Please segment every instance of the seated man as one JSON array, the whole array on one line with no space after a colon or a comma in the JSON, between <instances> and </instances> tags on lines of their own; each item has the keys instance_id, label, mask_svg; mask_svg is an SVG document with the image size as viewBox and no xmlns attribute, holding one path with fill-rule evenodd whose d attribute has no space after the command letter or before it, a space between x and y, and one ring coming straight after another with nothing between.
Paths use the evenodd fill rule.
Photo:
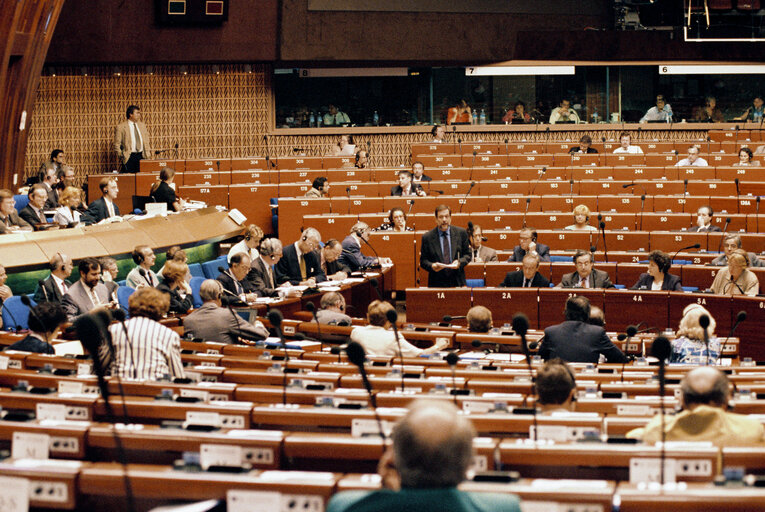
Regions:
<instances>
[{"instance_id":1,"label":"seated man","mask_svg":"<svg viewBox=\"0 0 765 512\"><path fill-rule=\"evenodd\" d=\"M28 321L30 333L24 338L9 346L7 350L15 350L38 353L52 354L56 353L51 345L51 341L58 336L61 330L61 325L67 321L67 316L62 306L58 303L46 302L35 306L31 309Z\"/></svg>"},{"instance_id":2,"label":"seated man","mask_svg":"<svg viewBox=\"0 0 765 512\"><path fill-rule=\"evenodd\" d=\"M116 297L116 292L120 285L116 281L119 273L119 269L116 260L110 257L104 257L99 259L99 262L101 266L101 282L107 287L110 296Z\"/></svg>"},{"instance_id":3,"label":"seated man","mask_svg":"<svg viewBox=\"0 0 765 512\"><path fill-rule=\"evenodd\" d=\"M337 280L341 281L347 278L351 272L351 268L346 264L340 260L343 250L342 244L337 239L329 239L320 251L321 267L328 280Z\"/></svg>"},{"instance_id":4,"label":"seated man","mask_svg":"<svg viewBox=\"0 0 765 512\"><path fill-rule=\"evenodd\" d=\"M103 197L92 202L89 206L83 217L88 221L85 223L98 223L104 220L114 218L120 216L120 211L118 206L114 202L117 198L119 190L116 179L111 178L102 178L99 183L99 188Z\"/></svg>"},{"instance_id":5,"label":"seated man","mask_svg":"<svg viewBox=\"0 0 765 512\"><path fill-rule=\"evenodd\" d=\"M312 188L305 193L305 197L310 198L319 198L327 196L330 189L330 185L327 178L322 176L314 179L312 183Z\"/></svg>"},{"instance_id":6,"label":"seated man","mask_svg":"<svg viewBox=\"0 0 765 512\"><path fill-rule=\"evenodd\" d=\"M114 349L113 354L105 343L99 349L99 355L105 368L111 368L111 375L125 379L158 381L168 378L184 378L179 335L171 329L160 324L159 320L169 311L169 296L152 287L142 287L134 292L129 299L129 310L130 318L123 323L113 323L108 327Z\"/></svg>"},{"instance_id":7,"label":"seated man","mask_svg":"<svg viewBox=\"0 0 765 512\"><path fill-rule=\"evenodd\" d=\"M689 232L719 232L721 231L720 227L712 224L713 209L709 206L701 206L697 212L697 222L695 226L688 229Z\"/></svg>"},{"instance_id":8,"label":"seated man","mask_svg":"<svg viewBox=\"0 0 765 512\"><path fill-rule=\"evenodd\" d=\"M99 261L94 258L86 258L79 261L78 268L80 279L72 285L64 296L62 304L71 323L78 317L100 307L111 307L112 299L106 286L100 282L101 270Z\"/></svg>"},{"instance_id":9,"label":"seated man","mask_svg":"<svg viewBox=\"0 0 765 512\"><path fill-rule=\"evenodd\" d=\"M15 208L15 202L13 193L9 190L5 189L0 189L0 234L12 233L18 231L31 231L32 227L29 223L20 217Z\"/></svg>"},{"instance_id":10,"label":"seated man","mask_svg":"<svg viewBox=\"0 0 765 512\"><path fill-rule=\"evenodd\" d=\"M73 269L73 264L71 258L64 254L60 253L56 253L50 260L49 264L51 271L50 276L46 279L39 282L34 294L33 298L36 303L49 302L60 304L72 283L68 281Z\"/></svg>"},{"instance_id":11,"label":"seated man","mask_svg":"<svg viewBox=\"0 0 765 512\"><path fill-rule=\"evenodd\" d=\"M519 235L519 245L515 246L512 255L507 261L512 262L522 262L527 253L537 254L540 260L550 262L550 250L549 246L536 242L537 238L537 234L535 230L529 227L525 227L520 230Z\"/></svg>"},{"instance_id":12,"label":"seated man","mask_svg":"<svg viewBox=\"0 0 765 512\"><path fill-rule=\"evenodd\" d=\"M361 169L366 169L369 165L369 152L363 149L356 152L355 159L354 167Z\"/></svg>"},{"instance_id":13,"label":"seated man","mask_svg":"<svg viewBox=\"0 0 765 512\"><path fill-rule=\"evenodd\" d=\"M319 259L314 251L319 247L321 238L319 231L314 228L308 227L303 232L298 241L283 248L283 256L275 266L277 284L289 283L295 285L314 287L317 283L327 281L326 276L322 270Z\"/></svg>"},{"instance_id":14,"label":"seated man","mask_svg":"<svg viewBox=\"0 0 765 512\"><path fill-rule=\"evenodd\" d=\"M742 243L740 235L733 233L731 233L724 236L722 245L724 253L711 261L709 265L719 266L723 266L727 265L728 258L736 249L742 249ZM761 260L753 253L747 251L747 255L749 262L749 267L765 267L765 261Z\"/></svg>"},{"instance_id":15,"label":"seated man","mask_svg":"<svg viewBox=\"0 0 765 512\"><path fill-rule=\"evenodd\" d=\"M596 306L591 306L589 322L592 326L593 325L599 326L605 328L606 324L605 315L602 309Z\"/></svg>"},{"instance_id":16,"label":"seated man","mask_svg":"<svg viewBox=\"0 0 765 512\"><path fill-rule=\"evenodd\" d=\"M620 147L616 148L613 153L618 154L643 154L642 149L638 146L631 146L631 135L627 132L622 132L620 135Z\"/></svg>"},{"instance_id":17,"label":"seated man","mask_svg":"<svg viewBox=\"0 0 765 512\"><path fill-rule=\"evenodd\" d=\"M390 303L376 300L369 304L367 315L368 325L355 327L351 332L350 339L362 345L368 355L416 357L422 354L428 354L436 352L448 346L449 342L446 338L438 338L434 345L426 349L421 349L409 343L403 336L401 332L398 333L398 343L395 337L391 325L386 316L388 311L394 309ZM399 344L401 353L399 352Z\"/></svg>"},{"instance_id":18,"label":"seated man","mask_svg":"<svg viewBox=\"0 0 765 512\"><path fill-rule=\"evenodd\" d=\"M257 250L264 236L262 229L253 223L247 226L243 239L231 247L227 256L227 261L231 262L231 257L235 254L240 253L244 253L250 256L251 260L255 259L258 253Z\"/></svg>"},{"instance_id":19,"label":"seated man","mask_svg":"<svg viewBox=\"0 0 765 512\"><path fill-rule=\"evenodd\" d=\"M446 127L443 125L435 124L431 130L431 134L433 138L431 142L436 143L443 143L445 139Z\"/></svg>"},{"instance_id":20,"label":"seated man","mask_svg":"<svg viewBox=\"0 0 765 512\"><path fill-rule=\"evenodd\" d=\"M559 106L552 110L549 120L549 124L562 123L569 123L567 122L579 123L580 121L579 117L576 111L570 107L570 101L567 99L562 99Z\"/></svg>"},{"instance_id":21,"label":"seated man","mask_svg":"<svg viewBox=\"0 0 765 512\"><path fill-rule=\"evenodd\" d=\"M194 338L200 338L204 341L213 341L230 344L239 343L239 339L248 340L261 340L267 338L269 334L264 325L258 321L254 324L246 321L236 314L227 309L222 307L223 287L218 280L207 279L201 284L199 293L203 303L201 307L193 311L183 319L184 334L191 333Z\"/></svg>"},{"instance_id":22,"label":"seated man","mask_svg":"<svg viewBox=\"0 0 765 512\"><path fill-rule=\"evenodd\" d=\"M44 212L45 204L48 197L46 190L41 184L34 184L28 191L29 203L19 211L19 216L29 224L36 230L43 229L48 224Z\"/></svg>"},{"instance_id":23,"label":"seated man","mask_svg":"<svg viewBox=\"0 0 765 512\"><path fill-rule=\"evenodd\" d=\"M591 137L588 135L583 135L579 141L579 146L574 146L569 149L569 154L577 154L581 153L588 154L596 154L598 153L597 149L591 147L592 141Z\"/></svg>"},{"instance_id":24,"label":"seated man","mask_svg":"<svg viewBox=\"0 0 765 512\"><path fill-rule=\"evenodd\" d=\"M491 248L481 245L484 240L481 226L476 224L469 223L468 228L468 233L471 252L472 262L497 262L498 258L495 250Z\"/></svg>"},{"instance_id":25,"label":"seated man","mask_svg":"<svg viewBox=\"0 0 765 512\"><path fill-rule=\"evenodd\" d=\"M608 362L625 363L628 359L611 341L602 327L589 324L590 310L590 300L583 296L572 296L565 302L565 322L546 328L540 344L539 355L546 361L555 358L570 362L598 363L601 355L605 357Z\"/></svg>"},{"instance_id":26,"label":"seated man","mask_svg":"<svg viewBox=\"0 0 765 512\"><path fill-rule=\"evenodd\" d=\"M155 272L151 268L154 264L156 260L156 256L150 246L146 245L137 245L131 255L133 260L137 266L130 271L126 277L126 286L136 289L145 286L156 287L159 283L159 279Z\"/></svg>"},{"instance_id":27,"label":"seated man","mask_svg":"<svg viewBox=\"0 0 765 512\"><path fill-rule=\"evenodd\" d=\"M699 156L700 151L698 147L694 145L688 146L688 156L681 160L674 165L680 167L699 166L708 166L708 162L704 159Z\"/></svg>"},{"instance_id":28,"label":"seated man","mask_svg":"<svg viewBox=\"0 0 765 512\"><path fill-rule=\"evenodd\" d=\"M347 266L353 272L366 268L390 263L390 258L380 258L367 256L361 253L361 241L367 242L371 233L371 229L365 222L359 221L352 226L350 234L342 241L342 252L338 259L339 264Z\"/></svg>"},{"instance_id":29,"label":"seated man","mask_svg":"<svg viewBox=\"0 0 765 512\"><path fill-rule=\"evenodd\" d=\"M539 273L540 260L538 255L529 253L523 258L522 269L507 273L503 281L499 286L502 287L547 288L550 286L550 281Z\"/></svg>"},{"instance_id":30,"label":"seated man","mask_svg":"<svg viewBox=\"0 0 765 512\"><path fill-rule=\"evenodd\" d=\"M552 414L558 412L570 412L574 410L577 390L574 373L563 359L556 358L547 361L537 372L535 387L537 395L537 403L542 414Z\"/></svg>"},{"instance_id":31,"label":"seated man","mask_svg":"<svg viewBox=\"0 0 765 512\"><path fill-rule=\"evenodd\" d=\"M640 119L639 123L644 123L650 121L657 121L670 122L673 114L671 106L666 102L664 96L660 94L656 98L656 104L647 110L646 114Z\"/></svg>"},{"instance_id":32,"label":"seated man","mask_svg":"<svg viewBox=\"0 0 765 512\"><path fill-rule=\"evenodd\" d=\"M487 333L493 328L493 320L491 312L488 308L479 305L477 306L473 306L468 312L466 318L469 332L483 333Z\"/></svg>"},{"instance_id":33,"label":"seated man","mask_svg":"<svg viewBox=\"0 0 765 512\"><path fill-rule=\"evenodd\" d=\"M228 306L242 306L254 301L259 296L252 288L251 283L246 278L251 269L251 261L248 255L244 253L238 253L232 256L229 269L218 275L216 279L222 286L225 291L223 291L222 304Z\"/></svg>"},{"instance_id":34,"label":"seated man","mask_svg":"<svg viewBox=\"0 0 765 512\"><path fill-rule=\"evenodd\" d=\"M612 288L614 287L607 272L598 270L593 268L593 255L589 251L577 250L573 258L577 271L564 275L558 287L569 288Z\"/></svg>"},{"instance_id":35,"label":"seated man","mask_svg":"<svg viewBox=\"0 0 765 512\"><path fill-rule=\"evenodd\" d=\"M258 253L257 257L251 260L251 267L245 279L249 284L249 289L258 294L265 297L271 297L279 295L273 267L278 263L282 256L283 248L280 240L273 238L269 238L262 241L258 249Z\"/></svg>"},{"instance_id":36,"label":"seated man","mask_svg":"<svg viewBox=\"0 0 765 512\"><path fill-rule=\"evenodd\" d=\"M392 435L392 446L385 451L378 466L384 489L371 491L348 491L335 494L328 503L327 512L373 511L378 512L398 512L415 510L419 512L471 512L481 511L504 512L520 512L519 499L508 493L468 492L457 490L458 484L465 480L467 471L473 461L473 441L475 431L467 417L460 413L451 402L421 399L411 403L408 413L395 424Z\"/></svg>"},{"instance_id":37,"label":"seated man","mask_svg":"<svg viewBox=\"0 0 765 512\"><path fill-rule=\"evenodd\" d=\"M327 292L322 297L320 303L320 308L316 313L316 317L319 323L329 325L344 325L349 326L353 323L351 317L345 314L346 303L343 295L337 292Z\"/></svg>"},{"instance_id":38,"label":"seated man","mask_svg":"<svg viewBox=\"0 0 765 512\"><path fill-rule=\"evenodd\" d=\"M412 181L412 173L405 170L403 170L398 173L399 184L391 188L390 196L425 196L427 195L421 185Z\"/></svg>"},{"instance_id":39,"label":"seated man","mask_svg":"<svg viewBox=\"0 0 765 512\"><path fill-rule=\"evenodd\" d=\"M730 384L726 375L715 368L703 365L688 372L681 383L681 412L674 415L667 415L663 421L666 441L710 442L717 446L736 446L762 443L765 431L761 422L745 415L728 412L730 396ZM645 442L654 443L662 440L661 429L662 419L658 414L644 427L635 429L627 433L628 438L640 439Z\"/></svg>"},{"instance_id":40,"label":"seated man","mask_svg":"<svg viewBox=\"0 0 765 512\"><path fill-rule=\"evenodd\" d=\"M428 182L432 181L432 178L424 174L424 163L417 161L412 164L411 172L412 173L412 183Z\"/></svg>"}]
</instances>

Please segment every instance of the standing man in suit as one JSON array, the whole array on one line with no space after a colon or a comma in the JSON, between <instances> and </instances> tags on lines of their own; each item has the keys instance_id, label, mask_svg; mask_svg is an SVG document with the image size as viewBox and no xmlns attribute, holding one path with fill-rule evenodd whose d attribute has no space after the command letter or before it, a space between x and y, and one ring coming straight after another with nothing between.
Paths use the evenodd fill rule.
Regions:
<instances>
[{"instance_id":1,"label":"standing man in suit","mask_svg":"<svg viewBox=\"0 0 765 512\"><path fill-rule=\"evenodd\" d=\"M73 267L73 262L66 254L56 253L49 261L51 273L49 277L38 284L33 297L34 301L39 304L43 302L50 302L58 304L62 303L64 296L68 293L69 287L73 285L68 279L72 273Z\"/></svg>"},{"instance_id":2,"label":"standing man in suit","mask_svg":"<svg viewBox=\"0 0 765 512\"><path fill-rule=\"evenodd\" d=\"M365 222L359 221L351 227L351 233L342 241L342 253L339 257L338 261L340 265L345 265L352 271L357 271L361 269L384 264L388 264L392 261L388 258L377 258L364 255L361 251L361 241L368 242L371 230Z\"/></svg>"},{"instance_id":3,"label":"standing man in suit","mask_svg":"<svg viewBox=\"0 0 765 512\"><path fill-rule=\"evenodd\" d=\"M564 275L559 286L565 288L612 288L614 287L607 272L594 269L592 252L581 250L577 250L573 258L577 271Z\"/></svg>"},{"instance_id":4,"label":"standing man in suit","mask_svg":"<svg viewBox=\"0 0 765 512\"><path fill-rule=\"evenodd\" d=\"M80 279L69 288L68 293L64 295L63 304L65 310L69 321L73 322L80 316L98 308L110 307L111 298L105 285L100 282L101 272L100 262L94 258L85 258L79 262L78 267Z\"/></svg>"},{"instance_id":5,"label":"standing man in suit","mask_svg":"<svg viewBox=\"0 0 765 512\"><path fill-rule=\"evenodd\" d=\"M527 254L523 259L522 266L522 270L515 271L507 273L504 280L499 286L504 287L544 288L548 288L550 284L548 280L538 272L540 263L539 256L535 254Z\"/></svg>"},{"instance_id":6,"label":"standing man in suit","mask_svg":"<svg viewBox=\"0 0 765 512\"><path fill-rule=\"evenodd\" d=\"M391 188L390 196L414 196L414 195L422 197L427 195L421 185L412 181L412 173L405 170L403 170L398 173L399 184Z\"/></svg>"},{"instance_id":7,"label":"standing man in suit","mask_svg":"<svg viewBox=\"0 0 765 512\"><path fill-rule=\"evenodd\" d=\"M432 178L424 174L424 165L421 161L417 161L412 164L412 183L428 182L432 181Z\"/></svg>"},{"instance_id":8,"label":"standing man in suit","mask_svg":"<svg viewBox=\"0 0 765 512\"><path fill-rule=\"evenodd\" d=\"M45 205L48 195L43 185L37 183L30 188L28 193L29 203L19 212L19 216L32 226L36 230L43 229L47 221L44 212Z\"/></svg>"},{"instance_id":9,"label":"standing man in suit","mask_svg":"<svg viewBox=\"0 0 765 512\"><path fill-rule=\"evenodd\" d=\"M283 253L282 243L277 238L268 238L261 241L258 251L258 256L251 260L251 267L245 279L249 284L250 288L261 295L267 297L278 295L277 285L274 267L282 257Z\"/></svg>"},{"instance_id":10,"label":"standing man in suit","mask_svg":"<svg viewBox=\"0 0 765 512\"><path fill-rule=\"evenodd\" d=\"M428 272L428 287L457 287L466 285L464 268L471 260L470 249L467 232L462 228L451 226L451 209L445 205L439 205L435 211L437 227L422 236L421 245L420 266Z\"/></svg>"},{"instance_id":11,"label":"standing man in suit","mask_svg":"<svg viewBox=\"0 0 765 512\"><path fill-rule=\"evenodd\" d=\"M628 359L610 340L602 327L589 324L590 310L590 300L583 296L572 296L566 302L564 313L566 319L563 323L549 327L545 330L540 345L539 354L545 361L556 358L569 362L577 362L598 363L601 353L609 363L626 363Z\"/></svg>"},{"instance_id":12,"label":"standing man in suit","mask_svg":"<svg viewBox=\"0 0 765 512\"><path fill-rule=\"evenodd\" d=\"M241 318L227 309L221 307L224 294L223 285L217 280L207 279L201 284L199 292L203 305L186 316L183 321L184 333L190 333L196 338L200 338L204 341L213 341L231 344L239 343L240 337L247 340L261 340L268 337L268 332L264 325L258 321L253 324Z\"/></svg>"},{"instance_id":13,"label":"standing man in suit","mask_svg":"<svg viewBox=\"0 0 765 512\"><path fill-rule=\"evenodd\" d=\"M0 234L12 233L18 231L31 231L32 227L29 223L20 217L15 208L15 202L13 193L9 190L5 189L0 189Z\"/></svg>"},{"instance_id":14,"label":"standing man in suit","mask_svg":"<svg viewBox=\"0 0 765 512\"><path fill-rule=\"evenodd\" d=\"M309 227L304 230L299 240L283 248L283 258L275 265L277 284L289 283L295 285L314 287L317 283L326 281L326 276L322 270L318 255L314 252L320 245L321 235L315 228Z\"/></svg>"},{"instance_id":15,"label":"standing man in suit","mask_svg":"<svg viewBox=\"0 0 765 512\"><path fill-rule=\"evenodd\" d=\"M514 247L512 256L506 261L513 262L522 262L527 252L536 253L539 257L541 262L542 261L550 262L550 250L549 246L536 242L537 238L537 232L533 229L529 227L523 227L519 233L519 245Z\"/></svg>"},{"instance_id":16,"label":"standing man in suit","mask_svg":"<svg viewBox=\"0 0 765 512\"><path fill-rule=\"evenodd\" d=\"M118 125L115 130L114 145L114 149L118 156L122 165L120 171L126 173L136 173L140 171L139 162L144 158L149 158L150 152L150 145L148 132L145 125L141 120L141 112L139 107L135 105L130 105L126 111L126 115L127 119Z\"/></svg>"},{"instance_id":17,"label":"standing man in suit","mask_svg":"<svg viewBox=\"0 0 765 512\"><path fill-rule=\"evenodd\" d=\"M90 219L91 223L97 223L109 218L121 216L118 206L114 202L117 198L119 190L116 180L112 178L102 178L99 183L99 188L102 194L102 198L93 201L89 206L85 214L86 218Z\"/></svg>"}]
</instances>

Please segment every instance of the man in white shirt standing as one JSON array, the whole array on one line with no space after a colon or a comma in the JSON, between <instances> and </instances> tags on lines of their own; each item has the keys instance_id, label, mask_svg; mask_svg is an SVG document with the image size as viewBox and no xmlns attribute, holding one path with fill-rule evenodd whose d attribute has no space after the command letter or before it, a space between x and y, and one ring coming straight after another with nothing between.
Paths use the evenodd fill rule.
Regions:
<instances>
[{"instance_id":1,"label":"man in white shirt standing","mask_svg":"<svg viewBox=\"0 0 765 512\"><path fill-rule=\"evenodd\" d=\"M629 154L643 154L642 149L638 146L631 146L631 135L627 132L622 132L620 135L620 146L614 150L614 154L626 153Z\"/></svg>"},{"instance_id":2,"label":"man in white shirt standing","mask_svg":"<svg viewBox=\"0 0 765 512\"><path fill-rule=\"evenodd\" d=\"M139 172L139 163L141 159L150 157L150 149L149 136L145 125L141 120L141 112L139 107L135 105L131 105L127 108L126 115L127 119L118 125L115 130L114 149L120 159L121 165L120 172L131 173L135 173Z\"/></svg>"},{"instance_id":3,"label":"man in white shirt standing","mask_svg":"<svg viewBox=\"0 0 765 512\"><path fill-rule=\"evenodd\" d=\"M693 145L688 147L688 156L681 160L676 163L676 166L684 167L691 166L708 166L707 161L699 156L699 148Z\"/></svg>"}]
</instances>

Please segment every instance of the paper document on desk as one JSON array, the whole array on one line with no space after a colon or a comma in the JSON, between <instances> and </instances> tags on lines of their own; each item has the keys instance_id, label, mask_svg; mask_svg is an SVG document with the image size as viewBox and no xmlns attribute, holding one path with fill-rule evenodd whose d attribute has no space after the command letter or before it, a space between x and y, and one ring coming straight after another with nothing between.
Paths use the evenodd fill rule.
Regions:
<instances>
[{"instance_id":1,"label":"paper document on desk","mask_svg":"<svg viewBox=\"0 0 765 512\"><path fill-rule=\"evenodd\" d=\"M82 345L80 341L71 341L69 342L57 343L53 345L54 351L56 356L73 355L83 355L84 351Z\"/></svg>"}]
</instances>

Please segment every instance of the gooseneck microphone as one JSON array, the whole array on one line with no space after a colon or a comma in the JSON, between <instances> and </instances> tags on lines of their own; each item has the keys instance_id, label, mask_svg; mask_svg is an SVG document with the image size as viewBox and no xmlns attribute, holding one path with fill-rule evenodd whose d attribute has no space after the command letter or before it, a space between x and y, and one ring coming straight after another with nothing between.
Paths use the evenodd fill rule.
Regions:
<instances>
[{"instance_id":1,"label":"gooseneck microphone","mask_svg":"<svg viewBox=\"0 0 765 512\"><path fill-rule=\"evenodd\" d=\"M453 401L456 407L458 404L457 400L456 373L456 366L459 360L459 356L454 352L450 352L445 356L445 360L450 367L451 371L452 380L453 388L452 397L453 395Z\"/></svg>"},{"instance_id":2,"label":"gooseneck microphone","mask_svg":"<svg viewBox=\"0 0 765 512\"><path fill-rule=\"evenodd\" d=\"M604 258L606 263L608 263L607 242L605 233L605 229L606 225L605 221L600 221L599 226L602 236L604 248Z\"/></svg>"},{"instance_id":3,"label":"gooseneck microphone","mask_svg":"<svg viewBox=\"0 0 765 512\"><path fill-rule=\"evenodd\" d=\"M376 259L376 263L372 266L376 265L381 266L379 255L372 245L365 239L363 237L359 237L372 251L374 254Z\"/></svg>"},{"instance_id":4,"label":"gooseneck microphone","mask_svg":"<svg viewBox=\"0 0 765 512\"><path fill-rule=\"evenodd\" d=\"M383 302L383 298L379 288L379 282L376 278L372 278L369 282L375 291L379 300Z\"/></svg>"},{"instance_id":5,"label":"gooseneck microphone","mask_svg":"<svg viewBox=\"0 0 765 512\"><path fill-rule=\"evenodd\" d=\"M46 302L50 302L48 295L47 289L45 287L45 280L40 280L38 281L38 285L42 291ZM23 298L22 301L23 303Z\"/></svg>"},{"instance_id":6,"label":"gooseneck microphone","mask_svg":"<svg viewBox=\"0 0 765 512\"><path fill-rule=\"evenodd\" d=\"M317 316L317 312L315 304L312 302L307 302L305 305L305 309L311 313L316 324L317 328L317 337L319 342L322 342L322 339L320 329L320 323Z\"/></svg>"},{"instance_id":7,"label":"gooseneck microphone","mask_svg":"<svg viewBox=\"0 0 765 512\"><path fill-rule=\"evenodd\" d=\"M703 338L705 346L706 354L706 365L709 365L709 335L708 330L710 323L710 317L706 314L702 314L699 318L698 322L700 326L703 330Z\"/></svg>"},{"instance_id":8,"label":"gooseneck microphone","mask_svg":"<svg viewBox=\"0 0 765 512\"><path fill-rule=\"evenodd\" d=\"M535 380L531 363L531 357L526 336L529 326L529 319L522 313L518 313L513 316L512 323L512 328L515 333L521 337L521 346L530 374L530 378L532 391L531 391L535 398L535 404L533 410L533 416L534 436L535 445L538 438L537 411L536 413L537 405L535 384Z\"/></svg>"},{"instance_id":9,"label":"gooseneck microphone","mask_svg":"<svg viewBox=\"0 0 765 512\"><path fill-rule=\"evenodd\" d=\"M383 443L383 448L385 448L386 438L380 417L377 408L376 399L364 365L366 357L365 351L362 345L355 341L351 341L345 348L346 353L350 362L357 366L360 375L362 379L362 383L368 394L370 404L372 408L378 427L378 432Z\"/></svg>"},{"instance_id":10,"label":"gooseneck microphone","mask_svg":"<svg viewBox=\"0 0 765 512\"><path fill-rule=\"evenodd\" d=\"M472 180L473 172L475 160L477 155L477 151L475 150L474 150L472 155L472 159L469 177L469 180L473 181Z\"/></svg>"},{"instance_id":11,"label":"gooseneck microphone","mask_svg":"<svg viewBox=\"0 0 765 512\"><path fill-rule=\"evenodd\" d=\"M666 360L671 356L671 345L668 339L663 336L659 336L653 341L652 348L652 355L659 360L659 387L660 405L661 427L661 444L660 467L660 480L662 487L665 483L665 473L664 469L665 465L666 451L665 413L664 406L664 399L666 380L665 372Z\"/></svg>"},{"instance_id":12,"label":"gooseneck microphone","mask_svg":"<svg viewBox=\"0 0 765 512\"><path fill-rule=\"evenodd\" d=\"M742 310L737 313L736 321L733 326L729 334L725 339L720 345L720 349L714 362L715 366L721 358L726 343L733 335L739 324L744 321L747 317L747 311Z\"/></svg>"},{"instance_id":13,"label":"gooseneck microphone","mask_svg":"<svg viewBox=\"0 0 765 512\"><path fill-rule=\"evenodd\" d=\"M403 357L397 324L398 318L398 314L395 309L391 309L386 312L386 318L391 324L393 328L395 340L398 348L399 356L401 367L401 389L402 393L405 389L404 374L404 364Z\"/></svg>"},{"instance_id":14,"label":"gooseneck microphone","mask_svg":"<svg viewBox=\"0 0 765 512\"><path fill-rule=\"evenodd\" d=\"M466 319L466 316L462 315L458 315L454 316L450 315L444 315L442 319L443 322L450 323L453 321L451 320L460 319Z\"/></svg>"},{"instance_id":15,"label":"gooseneck microphone","mask_svg":"<svg viewBox=\"0 0 765 512\"><path fill-rule=\"evenodd\" d=\"M347 214L350 215L351 213L351 194L350 196L351 189L349 185L347 188L346 186L346 194L348 201L348 209Z\"/></svg>"},{"instance_id":16,"label":"gooseneck microphone","mask_svg":"<svg viewBox=\"0 0 765 512\"><path fill-rule=\"evenodd\" d=\"M34 310L30 299L25 293L20 296L21 303L29 309L29 313L35 318L40 325L43 330L42 334L44 335L46 343L50 344L50 341L47 330L48 326L43 323L41 319Z\"/></svg>"},{"instance_id":17,"label":"gooseneck microphone","mask_svg":"<svg viewBox=\"0 0 765 512\"><path fill-rule=\"evenodd\" d=\"M718 253L721 251L724 238L725 238L724 234L727 233L727 229L731 221L731 217L726 217L726 222L722 231L723 235L721 236L720 241L718 247Z\"/></svg>"},{"instance_id":18,"label":"gooseneck microphone","mask_svg":"<svg viewBox=\"0 0 765 512\"><path fill-rule=\"evenodd\" d=\"M677 250L672 256L671 258L671 262L674 262L674 260L680 252L690 249L699 249L701 245L697 243Z\"/></svg>"},{"instance_id":19,"label":"gooseneck microphone","mask_svg":"<svg viewBox=\"0 0 765 512\"><path fill-rule=\"evenodd\" d=\"M460 203L460 206L459 213L461 213L464 206L467 198L474 187L476 183L475 181L471 181L470 187Z\"/></svg>"},{"instance_id":20,"label":"gooseneck microphone","mask_svg":"<svg viewBox=\"0 0 765 512\"><path fill-rule=\"evenodd\" d=\"M281 342L281 345L284 352L284 361L282 389L282 403L286 406L287 400L287 371L289 360L289 356L281 326L283 319L282 313L277 309L271 309L267 315L268 320L274 329Z\"/></svg>"}]
</instances>

